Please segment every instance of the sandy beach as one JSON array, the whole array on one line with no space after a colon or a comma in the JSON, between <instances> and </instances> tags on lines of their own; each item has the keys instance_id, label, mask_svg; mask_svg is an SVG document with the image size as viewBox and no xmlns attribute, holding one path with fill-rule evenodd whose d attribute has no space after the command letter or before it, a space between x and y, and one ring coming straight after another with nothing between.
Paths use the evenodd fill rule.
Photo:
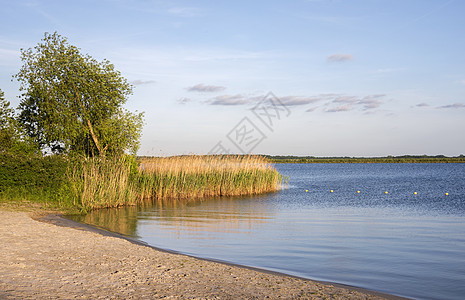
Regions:
<instances>
[{"instance_id":1,"label":"sandy beach","mask_svg":"<svg viewBox=\"0 0 465 300\"><path fill-rule=\"evenodd\" d=\"M17 211L0 206L0 299L156 299L160 298L183 299L293 299L297 298L310 299L372 299L395 298L387 295L306 280L215 262L190 257L183 255L164 252L114 235L71 224L59 217L32 212Z\"/></svg>"}]
</instances>

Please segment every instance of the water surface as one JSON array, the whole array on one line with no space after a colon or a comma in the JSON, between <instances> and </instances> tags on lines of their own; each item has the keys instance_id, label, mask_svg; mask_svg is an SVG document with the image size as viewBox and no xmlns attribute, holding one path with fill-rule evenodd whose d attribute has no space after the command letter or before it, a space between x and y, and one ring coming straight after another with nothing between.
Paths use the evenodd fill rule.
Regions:
<instances>
[{"instance_id":1,"label":"water surface","mask_svg":"<svg viewBox=\"0 0 465 300\"><path fill-rule=\"evenodd\" d=\"M80 221L140 239L154 246L205 258L212 258L262 268L313 279L336 282L407 297L430 299L463 299L465 289L465 164L277 164L278 171L290 177L289 187L279 192L260 196L211 199L184 204L179 202L168 205L156 205L149 207L99 210L82 217Z\"/></svg>"}]
</instances>

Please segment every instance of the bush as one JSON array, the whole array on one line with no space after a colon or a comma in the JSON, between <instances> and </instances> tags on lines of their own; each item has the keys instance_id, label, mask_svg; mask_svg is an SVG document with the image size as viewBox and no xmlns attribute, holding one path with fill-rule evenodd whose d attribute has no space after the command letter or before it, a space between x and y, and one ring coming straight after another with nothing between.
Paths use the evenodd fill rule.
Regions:
<instances>
[{"instance_id":1,"label":"bush","mask_svg":"<svg viewBox=\"0 0 465 300\"><path fill-rule=\"evenodd\" d=\"M66 158L62 156L47 156L43 157L38 155L20 155L8 153L0 153L0 198L14 200L26 200L48 204L54 207L72 207L72 198L71 187L67 178L66 174L68 167L68 162Z\"/></svg>"}]
</instances>

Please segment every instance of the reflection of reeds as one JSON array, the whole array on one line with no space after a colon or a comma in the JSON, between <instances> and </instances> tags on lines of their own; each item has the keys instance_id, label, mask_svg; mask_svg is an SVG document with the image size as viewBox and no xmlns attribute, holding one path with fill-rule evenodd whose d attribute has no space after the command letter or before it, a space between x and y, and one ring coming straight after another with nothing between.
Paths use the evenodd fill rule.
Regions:
<instances>
[{"instance_id":1,"label":"reflection of reeds","mask_svg":"<svg viewBox=\"0 0 465 300\"><path fill-rule=\"evenodd\" d=\"M262 157L258 156L196 156L192 155L163 158L157 158L143 159L139 168L140 172L140 186L144 188L140 191L142 196L157 200L170 198L171 199L196 198L224 196L248 195L276 191L279 187L283 177Z\"/></svg>"},{"instance_id":2,"label":"reflection of reeds","mask_svg":"<svg viewBox=\"0 0 465 300\"><path fill-rule=\"evenodd\" d=\"M130 158L120 159L89 159L75 163L68 173L75 192L75 203L85 210L97 208L142 204L153 201L165 201L171 199L195 199L207 197L249 195L275 191L280 187L282 176L263 157L257 156L180 156L164 158L146 158L141 160L138 169L134 160Z\"/></svg>"}]
</instances>

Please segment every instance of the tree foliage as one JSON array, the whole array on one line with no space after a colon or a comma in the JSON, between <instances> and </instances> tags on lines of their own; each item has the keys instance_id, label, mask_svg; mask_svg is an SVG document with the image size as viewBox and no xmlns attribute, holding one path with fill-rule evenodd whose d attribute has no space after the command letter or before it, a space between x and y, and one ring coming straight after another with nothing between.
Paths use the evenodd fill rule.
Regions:
<instances>
[{"instance_id":1,"label":"tree foliage","mask_svg":"<svg viewBox=\"0 0 465 300\"><path fill-rule=\"evenodd\" d=\"M5 100L3 91L0 88L0 153L4 153L17 154L19 153L26 154L34 152L34 148L32 144L22 133L23 133L19 127L16 119L15 110L10 106L10 102Z\"/></svg>"},{"instance_id":2,"label":"tree foliage","mask_svg":"<svg viewBox=\"0 0 465 300\"><path fill-rule=\"evenodd\" d=\"M143 121L143 113L130 113L122 107L132 92L132 86L121 75L108 60L97 61L87 54L82 54L79 48L69 44L66 38L56 33L50 34L46 33L42 41L36 46L27 50L21 49L21 57L23 66L15 77L21 84L20 88L23 93L21 97L19 122L27 133L40 148L44 149L48 148L54 152L79 152L90 156L111 154L116 155L128 151L134 153L138 150Z\"/></svg>"},{"instance_id":3,"label":"tree foliage","mask_svg":"<svg viewBox=\"0 0 465 300\"><path fill-rule=\"evenodd\" d=\"M0 151L2 152L7 149L11 148L12 141L15 134L14 131L14 121L15 123L14 114L14 110L10 107L10 103L4 99L4 94L2 90L0 90Z\"/></svg>"}]
</instances>

